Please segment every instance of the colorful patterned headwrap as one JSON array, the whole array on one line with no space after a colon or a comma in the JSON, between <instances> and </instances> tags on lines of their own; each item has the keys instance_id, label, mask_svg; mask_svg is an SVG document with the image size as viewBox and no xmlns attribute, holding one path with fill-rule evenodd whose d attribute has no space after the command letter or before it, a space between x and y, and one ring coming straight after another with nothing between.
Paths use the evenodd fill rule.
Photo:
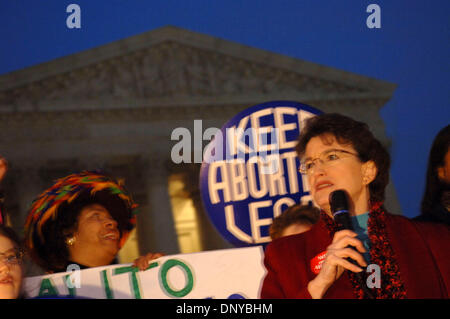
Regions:
<instances>
[{"instance_id":1,"label":"colorful patterned headwrap","mask_svg":"<svg viewBox=\"0 0 450 319\"><path fill-rule=\"evenodd\" d=\"M123 246L130 232L136 225L137 204L134 203L132 199L123 186L121 182L96 172L88 171L84 171L77 174L73 174L57 180L55 184L45 191L34 200L29 212L25 225L25 238L28 248L32 250L36 244L34 241L39 239L40 243L45 245L45 237L43 233L43 226L64 217L64 209L58 209L64 204L65 206L73 202L83 194L101 198L100 202L108 209L111 215L118 223L121 233L120 247Z\"/></svg>"}]
</instances>

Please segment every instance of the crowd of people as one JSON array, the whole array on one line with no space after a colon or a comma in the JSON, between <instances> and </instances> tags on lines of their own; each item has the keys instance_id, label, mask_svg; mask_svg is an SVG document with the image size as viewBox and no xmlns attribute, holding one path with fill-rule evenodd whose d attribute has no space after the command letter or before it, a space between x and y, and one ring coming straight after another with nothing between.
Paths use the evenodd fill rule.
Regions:
<instances>
[{"instance_id":1,"label":"crowd of people","mask_svg":"<svg viewBox=\"0 0 450 319\"><path fill-rule=\"evenodd\" d=\"M301 132L296 149L301 164L300 171L310 183L314 206L294 205L275 218L270 228L271 243L266 247L264 263L267 271L261 290L261 298L448 298L450 287L450 254L448 248L450 241L450 126L445 127L437 136L431 148L421 214L413 220L387 212L383 204L389 177L390 160L388 152L372 134L366 124L339 114L323 114L307 120L305 128ZM24 239L20 240L12 229L6 226L6 215L0 195L0 298L22 298L21 285L24 274L23 259L26 254L47 273L65 272L69 265L76 264L82 269L117 264L117 255L136 223L136 204L122 183L111 177L98 172L84 171L61 178L33 200L24 228ZM353 229L341 229L334 220L329 201L330 192L344 190L349 200L349 208ZM379 265L382 274L380 287L371 291L365 290L365 269L370 264ZM136 259L133 265L144 271L152 260L161 257L162 253L148 253ZM7 171L9 162L0 156L0 183ZM322 261L313 265L319 256Z\"/></svg>"}]
</instances>

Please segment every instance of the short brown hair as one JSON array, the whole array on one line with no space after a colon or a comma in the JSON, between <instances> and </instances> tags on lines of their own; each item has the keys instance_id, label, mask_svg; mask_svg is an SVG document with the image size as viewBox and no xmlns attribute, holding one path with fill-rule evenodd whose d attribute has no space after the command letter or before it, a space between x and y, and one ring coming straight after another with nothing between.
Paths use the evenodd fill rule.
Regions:
<instances>
[{"instance_id":1,"label":"short brown hair","mask_svg":"<svg viewBox=\"0 0 450 319\"><path fill-rule=\"evenodd\" d=\"M314 206L310 206L306 205L297 204L292 206L287 209L280 215L273 219L273 223L271 225L269 229L269 234L272 240L280 238L282 233L284 229L293 224L301 224L314 225L320 217L320 210Z\"/></svg>"},{"instance_id":2,"label":"short brown hair","mask_svg":"<svg viewBox=\"0 0 450 319\"><path fill-rule=\"evenodd\" d=\"M385 195L385 189L389 181L390 155L380 141L376 139L369 129L367 124L337 113L330 113L315 116L306 120L305 126L301 131L296 148L297 153L300 158L304 155L308 142L315 137L329 134L335 137L337 142L341 144L351 144L358 154L360 161L365 162L372 160L375 164L377 168L377 175L373 181L369 184L370 198L371 202L384 201Z\"/></svg>"}]
</instances>

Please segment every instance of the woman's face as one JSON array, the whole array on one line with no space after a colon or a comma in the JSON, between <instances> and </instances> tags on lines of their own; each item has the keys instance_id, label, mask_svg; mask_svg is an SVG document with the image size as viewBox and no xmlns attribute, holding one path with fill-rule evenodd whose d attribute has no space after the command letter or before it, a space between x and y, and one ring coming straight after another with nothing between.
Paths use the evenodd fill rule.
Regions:
<instances>
[{"instance_id":1,"label":"woman's face","mask_svg":"<svg viewBox=\"0 0 450 319\"><path fill-rule=\"evenodd\" d=\"M22 281L22 275L21 258L17 256L19 253L18 249L10 239L4 236L0 235L0 299L14 299L18 297L20 292Z\"/></svg>"},{"instance_id":2,"label":"woman's face","mask_svg":"<svg viewBox=\"0 0 450 319\"><path fill-rule=\"evenodd\" d=\"M333 150L340 151L338 158L324 165L318 160L314 161L314 170L307 175L308 180L314 201L321 209L331 215L329 201L329 196L331 192L341 189L345 190L350 197L352 206L355 214L361 214L369 210L369 204L370 194L368 184L376 177L376 167L372 161L363 163L359 160L356 150L349 144L342 144L338 143L333 135L328 134L312 138L307 144L303 161L307 159L313 160Z\"/></svg>"},{"instance_id":3,"label":"woman's face","mask_svg":"<svg viewBox=\"0 0 450 319\"><path fill-rule=\"evenodd\" d=\"M106 265L112 261L120 249L120 233L117 227L117 222L111 216L106 208L99 204L93 204L84 207L81 211L78 218L78 227L73 236L75 240L72 246L69 247L72 261L80 263L87 266L93 266L97 261ZM102 258L106 261L101 262Z\"/></svg>"}]
</instances>

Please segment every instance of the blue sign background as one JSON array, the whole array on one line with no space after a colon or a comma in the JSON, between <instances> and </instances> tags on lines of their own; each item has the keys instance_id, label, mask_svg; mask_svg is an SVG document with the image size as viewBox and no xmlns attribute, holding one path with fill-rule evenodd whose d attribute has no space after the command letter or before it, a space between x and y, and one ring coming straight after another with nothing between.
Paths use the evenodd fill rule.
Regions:
<instances>
[{"instance_id":1,"label":"blue sign background","mask_svg":"<svg viewBox=\"0 0 450 319\"><path fill-rule=\"evenodd\" d=\"M270 241L268 233L269 227L268 218L273 219L274 215L273 205L278 201L287 202L291 204L282 204L278 209L282 211L294 203L299 203L302 196L307 195L303 190L302 178L298 171L299 161L295 155L295 177L298 182L298 191L291 193L294 189L288 180L288 169L292 174L292 167L288 168L287 160L283 160L283 171L287 193L271 196L269 192L260 198L253 198L250 194L245 200L229 201L225 202L223 190L216 191L220 199L216 204L212 202L209 189L212 180L219 182L223 181L223 170L217 170L216 176L209 176L212 163L234 159L238 156L229 156L230 152L227 148L228 144L226 130L232 127L237 127L246 116L250 117L244 129L252 128L251 116L258 112L264 110L273 112L275 108L288 107L297 109L297 114L282 114L283 124L296 123L295 128L283 131L286 141L296 141L300 131L299 126L299 114L312 116L323 113L310 106L301 103L289 101L274 101L252 106L236 115L221 128L222 137L217 134L206 149L213 150L210 155L206 151L200 173L200 189L204 206L213 224L221 235L229 242L238 247L257 245ZM252 232L252 221L250 216L249 207L253 203L261 202L268 203L263 201L272 201L271 206L258 207L257 212L257 218L263 222L253 229L259 235ZM275 127L274 113L257 118L260 127L270 126ZM279 156L283 159L283 154L290 157L290 161L293 161L294 147L278 149ZM234 223L230 224L229 218L227 229L226 207L231 206L234 217ZM270 178L258 174L258 165L254 171L257 178L257 188L261 186L261 178ZM244 160L246 164L250 157L261 155L255 152L245 154ZM251 138L245 136L243 140L252 148ZM217 150L222 150L223 157L218 155ZM236 232L241 232L242 236L236 236ZM231 185L231 177L229 173L228 180ZM230 231L231 224L235 231ZM227 207L230 213L231 208Z\"/></svg>"}]
</instances>

